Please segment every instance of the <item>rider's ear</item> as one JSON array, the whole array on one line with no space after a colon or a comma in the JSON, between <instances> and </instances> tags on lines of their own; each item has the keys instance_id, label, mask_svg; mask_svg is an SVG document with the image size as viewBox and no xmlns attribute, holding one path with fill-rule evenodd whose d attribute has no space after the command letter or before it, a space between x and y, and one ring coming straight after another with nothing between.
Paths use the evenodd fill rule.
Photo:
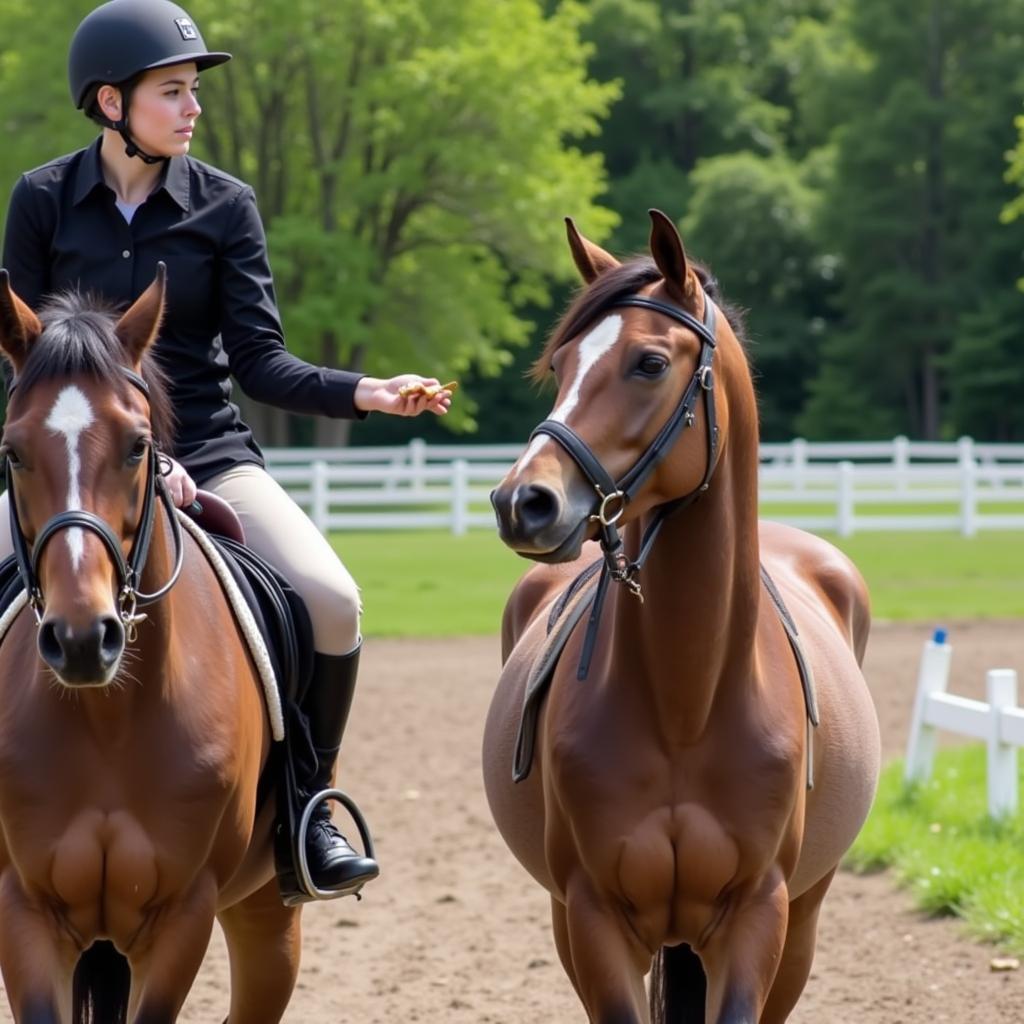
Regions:
<instances>
[{"instance_id":1,"label":"rider's ear","mask_svg":"<svg viewBox=\"0 0 1024 1024\"><path fill-rule=\"evenodd\" d=\"M42 325L35 314L12 290L7 269L0 269L0 346L18 372L27 356L31 346L42 332Z\"/></svg>"},{"instance_id":2,"label":"rider's ear","mask_svg":"<svg viewBox=\"0 0 1024 1024\"><path fill-rule=\"evenodd\" d=\"M691 289L686 257L682 241L675 225L669 217L657 209L649 209L652 225L650 243L651 253L668 289L678 301L686 301L690 295Z\"/></svg>"},{"instance_id":3,"label":"rider's ear","mask_svg":"<svg viewBox=\"0 0 1024 1024\"><path fill-rule=\"evenodd\" d=\"M591 242L579 233L572 218L565 217L569 245L574 261L584 281L589 285L601 274L620 265L619 261L601 247Z\"/></svg>"},{"instance_id":4,"label":"rider's ear","mask_svg":"<svg viewBox=\"0 0 1024 1024\"><path fill-rule=\"evenodd\" d=\"M156 340L163 316L166 285L166 265L162 262L158 262L155 279L136 301L123 315L115 326L115 331L127 354L135 366L139 364L146 349Z\"/></svg>"}]
</instances>

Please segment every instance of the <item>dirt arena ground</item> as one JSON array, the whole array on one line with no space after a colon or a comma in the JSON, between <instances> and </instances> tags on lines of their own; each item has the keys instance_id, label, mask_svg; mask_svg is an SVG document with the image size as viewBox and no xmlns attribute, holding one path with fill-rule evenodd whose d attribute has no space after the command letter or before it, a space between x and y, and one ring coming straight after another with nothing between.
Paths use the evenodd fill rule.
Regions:
<instances>
[{"instance_id":1,"label":"dirt arena ground","mask_svg":"<svg viewBox=\"0 0 1024 1024\"><path fill-rule=\"evenodd\" d=\"M508 853L492 824L482 788L478 754L483 724L499 661L497 639L475 638L450 641L367 641L365 668L345 752L345 786L360 800L374 828L383 873L361 903L347 900L306 908L303 970L286 1020L290 1022L503 1024L586 1021L558 962L550 935L546 897ZM988 964L997 950L966 941L954 920L924 920L886 876L860 877L842 872L825 902L814 972L791 1024L984 1024L1024 1021L1024 972L992 973ZM921 645L928 635L927 626L877 625L866 666L878 708L886 757L903 752ZM1024 630L1019 623L951 623L954 691L979 697L987 667L1014 667L1024 677ZM209 1024L222 1021L227 1009L227 961L217 933L181 1020Z\"/></svg>"}]
</instances>

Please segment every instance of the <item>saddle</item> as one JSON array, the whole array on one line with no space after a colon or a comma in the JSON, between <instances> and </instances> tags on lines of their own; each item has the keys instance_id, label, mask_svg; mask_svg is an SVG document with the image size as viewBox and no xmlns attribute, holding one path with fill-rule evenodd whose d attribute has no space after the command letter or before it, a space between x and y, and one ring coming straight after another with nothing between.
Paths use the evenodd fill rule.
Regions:
<instances>
[{"instance_id":1,"label":"saddle","mask_svg":"<svg viewBox=\"0 0 1024 1024\"><path fill-rule=\"evenodd\" d=\"M552 604L546 627L547 637L533 665L526 685L513 759L513 782L522 782L530 773L535 748L537 724L541 707L560 657L573 631L595 600L602 561L600 557L584 569ZM810 665L804 654L796 625L775 583L762 564L761 569L762 582L779 615L795 658L800 676L807 717L807 788L812 789L814 784L812 754L813 730L819 722L815 687Z\"/></svg>"}]
</instances>

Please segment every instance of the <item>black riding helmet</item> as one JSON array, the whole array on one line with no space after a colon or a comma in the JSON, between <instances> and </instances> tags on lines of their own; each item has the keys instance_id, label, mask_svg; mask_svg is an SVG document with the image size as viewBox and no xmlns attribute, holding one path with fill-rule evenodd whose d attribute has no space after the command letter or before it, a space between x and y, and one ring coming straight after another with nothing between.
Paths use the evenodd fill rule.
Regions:
<instances>
[{"instance_id":1,"label":"black riding helmet","mask_svg":"<svg viewBox=\"0 0 1024 1024\"><path fill-rule=\"evenodd\" d=\"M191 62L201 71L232 59L229 53L208 51L196 25L186 11L170 0L111 0L86 15L71 39L68 61L69 86L76 108L85 110L86 116L120 132L126 143L129 155L139 155L149 163L158 160L141 153L129 137L126 118L131 86L142 73L156 68ZM109 121L95 107L95 95L103 84L115 85L122 89L123 115L119 122Z\"/></svg>"}]
</instances>

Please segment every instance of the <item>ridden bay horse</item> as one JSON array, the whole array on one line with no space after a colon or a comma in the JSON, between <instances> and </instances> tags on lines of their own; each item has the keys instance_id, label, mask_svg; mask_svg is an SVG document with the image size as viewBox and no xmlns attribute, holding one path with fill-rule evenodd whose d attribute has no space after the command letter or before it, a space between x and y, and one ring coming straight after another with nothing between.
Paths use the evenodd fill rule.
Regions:
<instances>
[{"instance_id":1,"label":"ridden bay horse","mask_svg":"<svg viewBox=\"0 0 1024 1024\"><path fill-rule=\"evenodd\" d=\"M484 771L487 794L497 826L516 857L549 893L558 955L591 1021L604 1024L662 1021L690 1024L780 1024L788 1019L810 973L820 906L837 866L865 819L875 791L879 761L878 723L860 668L869 629L868 595L859 573L841 553L823 540L781 525L757 522L758 423L748 359L704 272L689 263L673 222L652 210L651 256L621 263L568 225L570 248L586 285L535 365L537 375L553 371L558 388L555 409L492 496L502 540L518 554L542 563L525 574L507 604L503 626L503 669L484 731ZM568 584L595 558L603 563L600 585L567 637L532 730L522 711L538 658L559 628L558 612L594 592L580 582L564 597ZM654 963L650 993L643 980Z\"/></svg>"},{"instance_id":2,"label":"ridden bay horse","mask_svg":"<svg viewBox=\"0 0 1024 1024\"><path fill-rule=\"evenodd\" d=\"M206 951L215 917L222 924L231 959L230 1024L280 1021L293 988L299 963L299 908L283 906L274 877L271 838L272 799L257 806L257 782L272 741L256 670L213 570L192 537L174 528L175 513L157 483L156 445L168 436L168 400L149 351L161 321L165 287L162 266L153 284L120 319L71 293L53 301L38 317L11 292L6 273L0 271L0 344L16 373L2 438L12 502L34 591L0 643L0 966L15 1019L19 1024L160 1023L175 1021Z\"/></svg>"}]
</instances>

